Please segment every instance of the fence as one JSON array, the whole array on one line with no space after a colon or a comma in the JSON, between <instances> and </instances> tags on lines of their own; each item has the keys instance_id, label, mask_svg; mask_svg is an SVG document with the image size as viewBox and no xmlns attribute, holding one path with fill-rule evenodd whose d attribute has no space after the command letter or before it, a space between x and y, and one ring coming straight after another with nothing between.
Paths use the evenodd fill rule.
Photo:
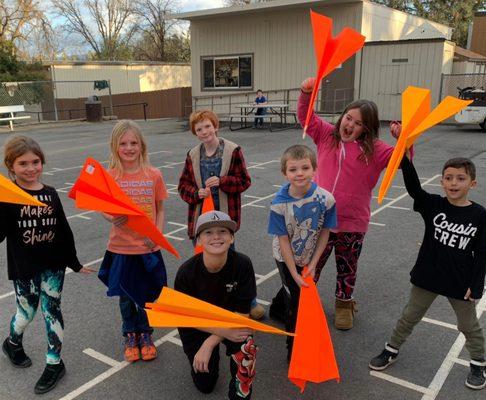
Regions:
<instances>
[{"instance_id":1,"label":"fence","mask_svg":"<svg viewBox=\"0 0 486 400\"><path fill-rule=\"evenodd\" d=\"M256 96L255 92L245 92L243 93L201 96L194 96L192 99L192 106L187 106L186 109L192 108L193 110L210 109L222 116L239 113L240 109L234 106L241 104L252 104ZM315 104L315 110L319 113L334 115L339 114L343 111L346 105L353 101L354 93L354 88L344 88L329 90L324 86L318 93ZM293 89L269 90L264 92L264 96L266 97L268 102L281 102L289 104L289 112L296 112L298 98L300 94L300 88L291 88Z\"/></svg>"},{"instance_id":2,"label":"fence","mask_svg":"<svg viewBox=\"0 0 486 400\"><path fill-rule=\"evenodd\" d=\"M184 117L190 113L191 87L112 95L110 81L35 81L33 82L6 82L0 84L0 106L11 105L25 105L25 115L31 115L33 121L52 121L82 119L86 118L85 103L88 97L97 96L102 103L103 115L108 116L114 115L120 118L139 119L171 117Z\"/></svg>"},{"instance_id":3,"label":"fence","mask_svg":"<svg viewBox=\"0 0 486 400\"><path fill-rule=\"evenodd\" d=\"M440 97L439 101L449 95L457 97L459 92L458 88L473 87L486 89L486 74L474 73L469 74L442 74L441 80L440 93Z\"/></svg>"}]
</instances>

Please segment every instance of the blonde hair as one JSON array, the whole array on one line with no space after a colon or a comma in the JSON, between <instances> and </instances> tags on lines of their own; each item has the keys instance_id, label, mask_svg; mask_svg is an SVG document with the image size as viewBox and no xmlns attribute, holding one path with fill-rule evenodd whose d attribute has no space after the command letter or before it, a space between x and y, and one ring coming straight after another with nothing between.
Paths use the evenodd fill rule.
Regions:
<instances>
[{"instance_id":1,"label":"blonde hair","mask_svg":"<svg viewBox=\"0 0 486 400\"><path fill-rule=\"evenodd\" d=\"M110 148L111 152L109 160L109 168L115 170L115 179L120 178L124 172L122 162L118 153L121 139L123 135L129 131L134 133L140 145L139 166L146 175L151 166L149 160L146 142L139 125L132 120L119 120L113 128L110 140Z\"/></svg>"},{"instance_id":2,"label":"blonde hair","mask_svg":"<svg viewBox=\"0 0 486 400\"><path fill-rule=\"evenodd\" d=\"M196 111L192 113L191 113L189 121L190 126L192 134L196 136L195 126L196 124L205 120L209 120L212 124L215 130L219 130L219 120L217 116L213 111L209 110L203 110L199 111Z\"/></svg>"},{"instance_id":3,"label":"blonde hair","mask_svg":"<svg viewBox=\"0 0 486 400\"><path fill-rule=\"evenodd\" d=\"M13 172L13 165L16 159L21 156L30 151L31 152L40 158L42 165L46 164L45 163L45 157L43 152L40 146L36 141L29 137L20 135L12 138L5 144L4 151L4 163L8 171L9 177L13 180L15 180L15 175Z\"/></svg>"},{"instance_id":4,"label":"blonde hair","mask_svg":"<svg viewBox=\"0 0 486 400\"><path fill-rule=\"evenodd\" d=\"M281 158L281 171L285 176L287 169L287 162L290 160L301 160L306 159L310 160L313 170L317 169L317 164L315 152L309 147L305 145L293 145L285 150Z\"/></svg>"}]
</instances>

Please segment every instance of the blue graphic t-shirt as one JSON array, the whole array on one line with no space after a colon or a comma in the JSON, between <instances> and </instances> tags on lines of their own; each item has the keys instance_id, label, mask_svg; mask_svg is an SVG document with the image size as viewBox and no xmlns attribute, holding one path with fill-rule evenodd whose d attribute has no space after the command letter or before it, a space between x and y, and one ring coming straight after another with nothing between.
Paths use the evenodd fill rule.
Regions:
<instances>
[{"instance_id":1,"label":"blue graphic t-shirt","mask_svg":"<svg viewBox=\"0 0 486 400\"><path fill-rule=\"evenodd\" d=\"M337 226L337 217L334 197L331 193L313 183L308 193L301 199L293 198L289 193L290 184L286 183L277 193L271 205L271 209L268 227L268 233L274 235L273 244L273 255L276 260L283 262L279 243L278 236L288 235L294 256L295 264L302 267L309 263L315 250L317 241L322 229L327 228L331 229Z\"/></svg>"}]
</instances>

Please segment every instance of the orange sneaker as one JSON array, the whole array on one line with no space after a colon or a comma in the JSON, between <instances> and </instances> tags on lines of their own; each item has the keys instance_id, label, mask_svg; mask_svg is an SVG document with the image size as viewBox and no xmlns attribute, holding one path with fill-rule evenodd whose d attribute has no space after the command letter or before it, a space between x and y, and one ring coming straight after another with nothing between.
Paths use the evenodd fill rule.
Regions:
<instances>
[{"instance_id":1,"label":"orange sneaker","mask_svg":"<svg viewBox=\"0 0 486 400\"><path fill-rule=\"evenodd\" d=\"M157 356L157 350L153 342L151 334L147 333L142 333L140 336L140 342L141 356L142 360L146 361L150 361L155 359Z\"/></svg>"},{"instance_id":2,"label":"orange sneaker","mask_svg":"<svg viewBox=\"0 0 486 400\"><path fill-rule=\"evenodd\" d=\"M140 350L138 346L138 341L137 334L135 333L128 333L125 339L124 350L124 357L127 362L134 362L140 359Z\"/></svg>"}]
</instances>

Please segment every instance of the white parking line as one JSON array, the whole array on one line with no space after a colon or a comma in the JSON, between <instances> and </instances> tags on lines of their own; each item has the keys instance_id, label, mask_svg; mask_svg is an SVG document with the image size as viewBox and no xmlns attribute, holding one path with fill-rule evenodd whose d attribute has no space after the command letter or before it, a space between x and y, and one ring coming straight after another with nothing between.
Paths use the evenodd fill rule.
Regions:
<instances>
[{"instance_id":1,"label":"white parking line","mask_svg":"<svg viewBox=\"0 0 486 400\"><path fill-rule=\"evenodd\" d=\"M410 208L397 206L389 206L388 208L400 210L408 211L412 210Z\"/></svg>"},{"instance_id":2,"label":"white parking line","mask_svg":"<svg viewBox=\"0 0 486 400\"><path fill-rule=\"evenodd\" d=\"M427 388L412 383L392 376L382 372L376 371L370 371L370 375L399 385L407 388L413 390L426 394L431 394L431 391Z\"/></svg>"},{"instance_id":3,"label":"white parking line","mask_svg":"<svg viewBox=\"0 0 486 400\"><path fill-rule=\"evenodd\" d=\"M262 201L275 196L275 192L271 194L266 196L260 197L248 203L242 205L242 209L243 207L252 206L262 208L266 208L265 206L259 205L254 204L261 201Z\"/></svg>"},{"instance_id":4,"label":"white parking line","mask_svg":"<svg viewBox=\"0 0 486 400\"><path fill-rule=\"evenodd\" d=\"M447 323L437 320L425 317L424 318L423 316L422 321L436 325L444 327L457 331L457 326L452 324Z\"/></svg>"},{"instance_id":5,"label":"white parking line","mask_svg":"<svg viewBox=\"0 0 486 400\"><path fill-rule=\"evenodd\" d=\"M83 350L83 354L84 353L108 365L112 367L116 367L117 366L121 363L117 361L90 348L88 348Z\"/></svg>"},{"instance_id":6,"label":"white parking line","mask_svg":"<svg viewBox=\"0 0 486 400\"><path fill-rule=\"evenodd\" d=\"M257 303L267 306L271 304L271 302L261 299L258 299L257 297Z\"/></svg>"},{"instance_id":7,"label":"white parking line","mask_svg":"<svg viewBox=\"0 0 486 400\"><path fill-rule=\"evenodd\" d=\"M370 225L374 225L383 227L387 225L386 224L374 222L370 221L369 223Z\"/></svg>"},{"instance_id":8,"label":"white parking line","mask_svg":"<svg viewBox=\"0 0 486 400\"><path fill-rule=\"evenodd\" d=\"M261 165L266 165L272 163L280 163L280 160L270 160L270 161L258 163L259 162L249 162L250 166L247 167L247 169L266 169L261 167L263 166Z\"/></svg>"}]
</instances>

